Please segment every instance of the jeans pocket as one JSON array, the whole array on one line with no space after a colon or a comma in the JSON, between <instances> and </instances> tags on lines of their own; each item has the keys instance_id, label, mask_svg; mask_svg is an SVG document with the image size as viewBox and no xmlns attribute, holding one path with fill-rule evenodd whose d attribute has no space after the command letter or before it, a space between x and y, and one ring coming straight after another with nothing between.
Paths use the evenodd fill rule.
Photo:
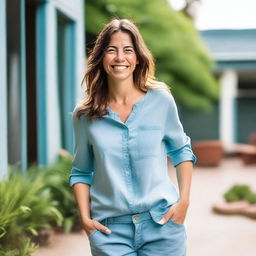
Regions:
<instances>
[{"instance_id":1,"label":"jeans pocket","mask_svg":"<svg viewBox=\"0 0 256 256\"><path fill-rule=\"evenodd\" d=\"M173 224L177 226L184 227L184 224L177 223L171 219L169 219L167 223L169 223Z\"/></svg>"},{"instance_id":2,"label":"jeans pocket","mask_svg":"<svg viewBox=\"0 0 256 256\"><path fill-rule=\"evenodd\" d=\"M96 229L92 231L88 236L88 238L90 238L95 234L101 230Z\"/></svg>"},{"instance_id":3,"label":"jeans pocket","mask_svg":"<svg viewBox=\"0 0 256 256\"><path fill-rule=\"evenodd\" d=\"M101 232L101 230L95 229L88 235L88 238L92 237L93 235L99 232ZM99 222L107 227L105 224L104 220L103 220L99 221Z\"/></svg>"}]
</instances>

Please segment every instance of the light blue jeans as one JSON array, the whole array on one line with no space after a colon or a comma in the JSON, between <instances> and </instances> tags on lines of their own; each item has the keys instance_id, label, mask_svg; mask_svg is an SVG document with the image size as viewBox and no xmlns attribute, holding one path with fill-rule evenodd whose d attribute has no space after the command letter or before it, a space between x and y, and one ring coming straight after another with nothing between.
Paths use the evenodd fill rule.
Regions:
<instances>
[{"instance_id":1,"label":"light blue jeans","mask_svg":"<svg viewBox=\"0 0 256 256\"><path fill-rule=\"evenodd\" d=\"M106 234L98 230L94 230L88 237L90 244L92 256L161 256L186 256L186 244L187 238L185 224L178 224L170 220L166 223L162 225L153 221L149 212L141 213L108 218L101 221L102 224L109 228L113 232L110 234Z\"/></svg>"}]
</instances>

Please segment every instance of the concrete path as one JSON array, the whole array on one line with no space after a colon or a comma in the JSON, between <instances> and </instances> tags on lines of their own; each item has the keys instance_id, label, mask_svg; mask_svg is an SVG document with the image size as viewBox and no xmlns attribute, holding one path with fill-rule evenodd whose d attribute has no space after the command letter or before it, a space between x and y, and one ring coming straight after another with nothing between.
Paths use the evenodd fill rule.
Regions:
<instances>
[{"instance_id":1,"label":"concrete path","mask_svg":"<svg viewBox=\"0 0 256 256\"><path fill-rule=\"evenodd\" d=\"M229 189L233 184L248 184L256 193L256 165L244 166L239 158L229 158L224 160L218 168L203 168L196 167L194 171L191 192L191 201L188 213L187 212L186 222L188 238L188 251L187 256L256 256L256 221L242 216L226 216L214 214L211 209L212 205L223 200L223 193ZM64 235L55 235L51 246L45 248L41 248L32 256L90 256L88 240L84 232L79 233ZM170 175L175 181L175 169L170 168Z\"/></svg>"}]
</instances>

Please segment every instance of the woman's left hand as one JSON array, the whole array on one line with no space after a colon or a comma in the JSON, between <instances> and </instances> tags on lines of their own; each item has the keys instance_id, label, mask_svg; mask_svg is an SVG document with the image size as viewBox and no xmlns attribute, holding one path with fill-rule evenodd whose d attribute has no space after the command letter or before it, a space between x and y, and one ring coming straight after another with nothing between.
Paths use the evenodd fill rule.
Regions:
<instances>
[{"instance_id":1,"label":"woman's left hand","mask_svg":"<svg viewBox=\"0 0 256 256\"><path fill-rule=\"evenodd\" d=\"M183 223L185 219L189 204L184 202L179 202L170 207L170 208L165 214L162 218L158 223L160 224L164 224L170 220L168 219L172 219L175 223L179 224L183 224Z\"/></svg>"}]
</instances>

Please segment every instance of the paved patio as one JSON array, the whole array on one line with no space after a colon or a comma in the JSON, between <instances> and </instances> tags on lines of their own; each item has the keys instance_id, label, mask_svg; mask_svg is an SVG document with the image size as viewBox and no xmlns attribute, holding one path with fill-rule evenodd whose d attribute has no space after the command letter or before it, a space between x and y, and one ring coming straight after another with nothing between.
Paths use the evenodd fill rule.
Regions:
<instances>
[{"instance_id":1,"label":"paved patio","mask_svg":"<svg viewBox=\"0 0 256 256\"><path fill-rule=\"evenodd\" d=\"M248 184L255 192L256 188L256 165L244 166L239 158L225 158L218 168L208 168L196 167L194 171L191 192L191 201L186 221L188 236L188 251L187 256L252 256L256 255L256 220L241 216L226 216L214 214L211 209L213 204L222 201L223 193L234 184ZM41 248L32 256L90 256L88 240L84 232L64 235L55 235L51 246L45 248ZM170 168L170 176L175 179L175 169Z\"/></svg>"}]
</instances>

